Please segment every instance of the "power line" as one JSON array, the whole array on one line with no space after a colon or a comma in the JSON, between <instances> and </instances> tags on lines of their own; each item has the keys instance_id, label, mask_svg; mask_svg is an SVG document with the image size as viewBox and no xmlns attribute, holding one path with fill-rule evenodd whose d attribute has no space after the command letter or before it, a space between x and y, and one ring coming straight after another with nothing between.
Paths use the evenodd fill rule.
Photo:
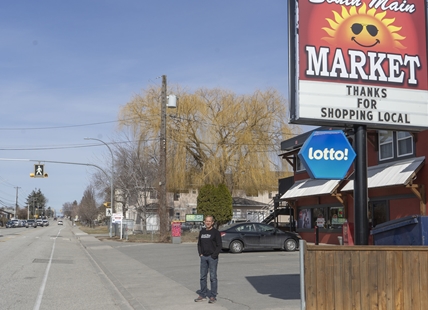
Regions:
<instances>
[{"instance_id":1,"label":"power line","mask_svg":"<svg viewBox=\"0 0 428 310\"><path fill-rule=\"evenodd\" d=\"M83 124L79 124L67 125L59 126L39 127L27 127L7 128L1 128L0 126L0 131L12 131L33 130L45 130L54 129L71 128L100 125L112 123L115 123L123 121L131 121L135 119L139 119L136 117L127 119L120 120L116 120L100 122Z\"/></svg>"}]
</instances>

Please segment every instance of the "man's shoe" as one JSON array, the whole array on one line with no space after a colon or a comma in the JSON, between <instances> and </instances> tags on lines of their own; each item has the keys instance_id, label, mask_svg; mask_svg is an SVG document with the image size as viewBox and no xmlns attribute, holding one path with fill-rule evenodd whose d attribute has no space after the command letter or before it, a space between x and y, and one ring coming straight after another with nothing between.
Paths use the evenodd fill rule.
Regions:
<instances>
[{"instance_id":1,"label":"man's shoe","mask_svg":"<svg viewBox=\"0 0 428 310\"><path fill-rule=\"evenodd\" d=\"M201 296L197 296L199 297L194 300L196 302L206 301L206 298Z\"/></svg>"},{"instance_id":2,"label":"man's shoe","mask_svg":"<svg viewBox=\"0 0 428 310\"><path fill-rule=\"evenodd\" d=\"M216 301L217 300L213 297L210 297L208 303L215 303Z\"/></svg>"}]
</instances>

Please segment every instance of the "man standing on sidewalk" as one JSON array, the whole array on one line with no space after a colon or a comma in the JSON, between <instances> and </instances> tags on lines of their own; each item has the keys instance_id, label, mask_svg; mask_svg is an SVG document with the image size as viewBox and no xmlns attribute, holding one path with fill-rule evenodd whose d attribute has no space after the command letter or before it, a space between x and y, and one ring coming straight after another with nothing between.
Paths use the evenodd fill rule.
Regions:
<instances>
[{"instance_id":1,"label":"man standing on sidewalk","mask_svg":"<svg viewBox=\"0 0 428 310\"><path fill-rule=\"evenodd\" d=\"M209 299L209 303L216 303L217 289L218 288L217 275L218 257L222 247L222 242L220 233L217 229L213 227L214 221L213 216L207 215L204 222L205 226L206 227L201 229L199 236L197 245L200 258L200 289L198 298L195 299L195 302L205 301L207 296L210 298ZM208 295L207 280L208 271L210 275L211 288L210 291L209 296Z\"/></svg>"}]
</instances>

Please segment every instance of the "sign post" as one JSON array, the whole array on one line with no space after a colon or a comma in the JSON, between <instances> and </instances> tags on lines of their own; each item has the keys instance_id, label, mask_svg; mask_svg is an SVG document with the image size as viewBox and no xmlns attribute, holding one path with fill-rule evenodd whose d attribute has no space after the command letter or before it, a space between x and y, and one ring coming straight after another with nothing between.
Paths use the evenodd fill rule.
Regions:
<instances>
[{"instance_id":1,"label":"sign post","mask_svg":"<svg viewBox=\"0 0 428 310\"><path fill-rule=\"evenodd\" d=\"M122 222L123 217L122 213L113 213L112 218L112 223L120 223L120 239L122 239L122 231L123 225L122 227L123 220Z\"/></svg>"}]
</instances>

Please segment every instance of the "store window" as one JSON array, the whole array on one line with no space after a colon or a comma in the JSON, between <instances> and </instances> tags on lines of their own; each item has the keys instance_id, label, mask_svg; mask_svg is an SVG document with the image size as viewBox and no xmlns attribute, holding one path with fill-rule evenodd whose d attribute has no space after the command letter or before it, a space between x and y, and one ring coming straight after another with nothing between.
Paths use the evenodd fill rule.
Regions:
<instances>
[{"instance_id":1,"label":"store window","mask_svg":"<svg viewBox=\"0 0 428 310\"><path fill-rule=\"evenodd\" d=\"M345 214L343 206L337 205L338 206L319 207L307 208L303 208L299 210L297 221L297 229L312 229L316 225L321 228L328 229L341 229L344 222L346 222Z\"/></svg>"},{"instance_id":2,"label":"store window","mask_svg":"<svg viewBox=\"0 0 428 310\"><path fill-rule=\"evenodd\" d=\"M312 215L312 209L302 209L299 211L298 220L298 228L303 229L307 229L312 228L312 223L311 225L312 219L311 213Z\"/></svg>"},{"instance_id":3,"label":"store window","mask_svg":"<svg viewBox=\"0 0 428 310\"><path fill-rule=\"evenodd\" d=\"M401 157L414 155L414 143L413 136L409 132L399 131L398 132L381 130L378 131L379 143L379 160L381 161L393 159L397 159Z\"/></svg>"},{"instance_id":4,"label":"store window","mask_svg":"<svg viewBox=\"0 0 428 310\"><path fill-rule=\"evenodd\" d=\"M346 221L345 217L344 216L344 208L342 207L333 207L329 208L329 220L328 224L330 228L341 228L341 227Z\"/></svg>"}]
</instances>

